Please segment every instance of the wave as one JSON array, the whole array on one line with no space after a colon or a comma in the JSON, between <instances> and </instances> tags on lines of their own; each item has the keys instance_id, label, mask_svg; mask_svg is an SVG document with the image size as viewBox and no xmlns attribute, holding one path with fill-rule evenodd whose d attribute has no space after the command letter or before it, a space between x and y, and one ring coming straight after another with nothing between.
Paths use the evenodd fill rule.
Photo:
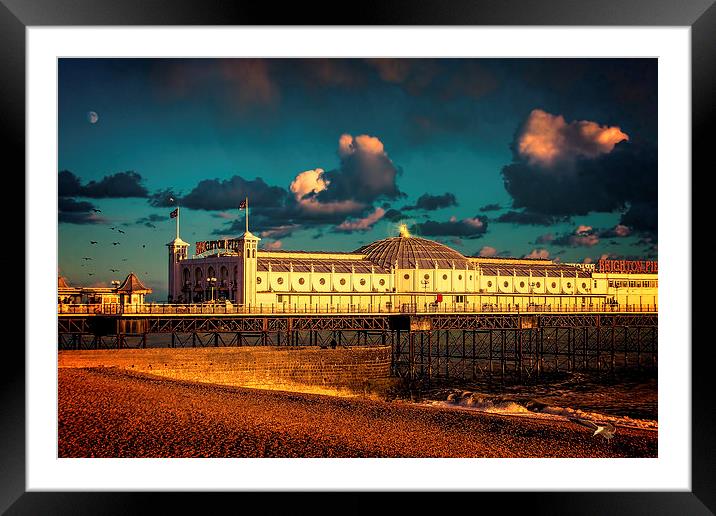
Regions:
<instances>
[{"instance_id":1,"label":"wave","mask_svg":"<svg viewBox=\"0 0 716 516\"><path fill-rule=\"evenodd\" d=\"M628 416L618 416L568 407L549 405L533 399L524 400L512 398L505 396L498 396L469 391L451 392L445 400L425 400L424 404L436 407L478 411L484 413L526 417L547 420L566 420L570 418L584 419L602 423L609 422L616 426L656 430L658 429L658 422L654 420L632 418Z\"/></svg>"}]
</instances>

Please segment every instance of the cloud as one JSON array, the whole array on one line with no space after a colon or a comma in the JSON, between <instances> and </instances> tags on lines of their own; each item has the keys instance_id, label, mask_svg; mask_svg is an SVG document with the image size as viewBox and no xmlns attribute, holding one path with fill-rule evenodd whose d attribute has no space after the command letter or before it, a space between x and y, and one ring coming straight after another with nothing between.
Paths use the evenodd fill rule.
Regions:
<instances>
[{"instance_id":1,"label":"cloud","mask_svg":"<svg viewBox=\"0 0 716 516\"><path fill-rule=\"evenodd\" d=\"M584 122L563 123L563 119L543 112L535 119L533 110L531 118L517 134L512 145L513 161L501 170L506 190L513 199L512 207L527 213L539 214L546 219L550 217L563 218L595 212L623 212L620 223L638 232L656 231L657 219L657 147L622 137L621 129ZM546 126L544 138L539 138L541 124ZM532 135L532 139L525 139L524 135ZM548 150L540 150L542 145Z\"/></svg>"},{"instance_id":2,"label":"cloud","mask_svg":"<svg viewBox=\"0 0 716 516\"><path fill-rule=\"evenodd\" d=\"M594 158L600 155L610 153L618 142L629 140L628 135L622 132L619 127L601 126L593 121L575 121L567 123L563 116L550 114L540 109L534 109L523 124L521 131L517 138L516 147L518 154L531 165L551 166L559 161L572 160L578 157Z\"/></svg>"},{"instance_id":3,"label":"cloud","mask_svg":"<svg viewBox=\"0 0 716 516\"><path fill-rule=\"evenodd\" d=\"M260 59L229 59L220 61L222 75L230 84L229 94L234 98L240 107L252 106L271 106L277 104L280 100L281 94L278 84L272 79L269 68L269 61Z\"/></svg>"},{"instance_id":4,"label":"cloud","mask_svg":"<svg viewBox=\"0 0 716 516\"><path fill-rule=\"evenodd\" d=\"M292 235L292 233L302 228L299 224L288 224L290 225L285 225L273 227L269 229L265 230L259 232L259 236L263 238L284 238Z\"/></svg>"},{"instance_id":5,"label":"cloud","mask_svg":"<svg viewBox=\"0 0 716 516\"><path fill-rule=\"evenodd\" d=\"M67 170L59 171L58 178L58 196L63 197L78 196L81 191L81 184L79 178L71 172Z\"/></svg>"},{"instance_id":6,"label":"cloud","mask_svg":"<svg viewBox=\"0 0 716 516\"><path fill-rule=\"evenodd\" d=\"M377 137L366 135L353 136L349 134L342 134L339 140L338 153L341 161L339 168L321 173L319 178L327 187L315 193L314 197L320 203L352 201L356 205L365 206L382 199L392 200L405 196L398 188L396 181L399 171L387 155L383 144Z\"/></svg>"},{"instance_id":7,"label":"cloud","mask_svg":"<svg viewBox=\"0 0 716 516\"><path fill-rule=\"evenodd\" d=\"M419 197L415 205L402 207L403 210L414 210L416 209L430 211L457 205L457 201L454 194L447 192L441 195L433 195L426 193Z\"/></svg>"},{"instance_id":8,"label":"cloud","mask_svg":"<svg viewBox=\"0 0 716 516\"><path fill-rule=\"evenodd\" d=\"M337 200L322 202L317 198L317 194L327 190L330 181L326 179L324 170L319 168L299 173L291 183L289 189L293 194L299 210L302 211L317 214L354 214L364 209L365 205L351 199Z\"/></svg>"},{"instance_id":9,"label":"cloud","mask_svg":"<svg viewBox=\"0 0 716 516\"><path fill-rule=\"evenodd\" d=\"M156 214L151 214L147 216L137 219L134 223L134 225L143 225L150 228L155 228L154 222L164 222L170 220L169 214L164 215ZM124 225L129 225L128 223Z\"/></svg>"},{"instance_id":10,"label":"cloud","mask_svg":"<svg viewBox=\"0 0 716 516\"><path fill-rule=\"evenodd\" d=\"M484 246L478 251L478 256L483 257L494 257L498 255L498 254L497 250L493 247L489 246Z\"/></svg>"},{"instance_id":11,"label":"cloud","mask_svg":"<svg viewBox=\"0 0 716 516\"><path fill-rule=\"evenodd\" d=\"M523 258L534 259L548 259L550 255L549 251L545 249L533 249L530 253L526 254Z\"/></svg>"},{"instance_id":12,"label":"cloud","mask_svg":"<svg viewBox=\"0 0 716 516\"><path fill-rule=\"evenodd\" d=\"M180 199L180 206L200 210L238 210L239 203L247 197L249 198L249 209L261 212L273 208L282 206L285 202L287 192L283 188L267 185L260 176L253 180L248 180L235 174L230 178L225 180L217 179L202 180L185 196Z\"/></svg>"},{"instance_id":13,"label":"cloud","mask_svg":"<svg viewBox=\"0 0 716 516\"><path fill-rule=\"evenodd\" d=\"M552 233L548 233L543 235L538 236L534 243L539 245L542 244L548 244L554 241L556 236Z\"/></svg>"},{"instance_id":14,"label":"cloud","mask_svg":"<svg viewBox=\"0 0 716 516\"><path fill-rule=\"evenodd\" d=\"M156 207L171 207L173 208L177 206L177 202L182 198L178 193L173 191L171 188L165 189L159 190L151 194L148 201L151 206Z\"/></svg>"},{"instance_id":15,"label":"cloud","mask_svg":"<svg viewBox=\"0 0 716 516\"><path fill-rule=\"evenodd\" d=\"M58 173L58 197L65 197L73 196L91 198L143 198L150 197L147 189L141 184L143 180L141 175L133 171L121 172L106 176L97 182L93 180L82 186L80 179L69 171L65 170Z\"/></svg>"},{"instance_id":16,"label":"cloud","mask_svg":"<svg viewBox=\"0 0 716 516\"><path fill-rule=\"evenodd\" d=\"M88 202L82 201L78 201L72 198L64 197L58 197L58 223L66 223L83 225L88 224L106 224L108 220L94 212L95 206Z\"/></svg>"},{"instance_id":17,"label":"cloud","mask_svg":"<svg viewBox=\"0 0 716 516\"><path fill-rule=\"evenodd\" d=\"M552 242L552 245L564 247L592 247L596 245L600 242L600 238L597 232L590 226L580 225L571 233L567 233L555 238Z\"/></svg>"},{"instance_id":18,"label":"cloud","mask_svg":"<svg viewBox=\"0 0 716 516\"><path fill-rule=\"evenodd\" d=\"M374 224L383 218L385 214L385 210L381 207L377 207L374 212L361 219L353 220L347 220L335 227L335 231L342 232L351 233L355 231L366 231L372 228Z\"/></svg>"},{"instance_id":19,"label":"cloud","mask_svg":"<svg viewBox=\"0 0 716 516\"><path fill-rule=\"evenodd\" d=\"M502 209L500 205L495 203L491 203L493 204L488 204L479 208L479 211L482 212L497 211L501 209Z\"/></svg>"},{"instance_id":20,"label":"cloud","mask_svg":"<svg viewBox=\"0 0 716 516\"><path fill-rule=\"evenodd\" d=\"M404 218L403 214L398 210L392 209L387 209L387 210L384 215L383 218L392 222L395 222L400 220Z\"/></svg>"},{"instance_id":21,"label":"cloud","mask_svg":"<svg viewBox=\"0 0 716 516\"><path fill-rule=\"evenodd\" d=\"M598 231L600 238L621 238L626 237L631 235L632 231L628 226L622 224L618 224L612 228Z\"/></svg>"},{"instance_id":22,"label":"cloud","mask_svg":"<svg viewBox=\"0 0 716 516\"><path fill-rule=\"evenodd\" d=\"M282 248L282 241L280 240L275 240L277 241L272 241L264 242L262 245L263 249L268 250L277 250Z\"/></svg>"},{"instance_id":23,"label":"cloud","mask_svg":"<svg viewBox=\"0 0 716 516\"><path fill-rule=\"evenodd\" d=\"M536 225L549 226L559 221L560 217L557 217L545 214L537 213L524 210L522 211L509 211L502 214L495 220L498 222L526 225Z\"/></svg>"},{"instance_id":24,"label":"cloud","mask_svg":"<svg viewBox=\"0 0 716 516\"><path fill-rule=\"evenodd\" d=\"M441 222L430 220L420 223L414 224L411 229L412 233L422 236L455 236L469 238L480 238L487 230L487 218L483 216L476 216L476 217L459 220L455 217L451 217L447 222Z\"/></svg>"}]
</instances>

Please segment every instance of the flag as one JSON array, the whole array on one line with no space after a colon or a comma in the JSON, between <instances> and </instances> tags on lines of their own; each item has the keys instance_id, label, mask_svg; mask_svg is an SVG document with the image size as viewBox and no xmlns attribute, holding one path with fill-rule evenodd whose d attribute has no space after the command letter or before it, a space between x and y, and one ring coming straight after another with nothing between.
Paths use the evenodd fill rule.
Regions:
<instances>
[{"instance_id":1,"label":"flag","mask_svg":"<svg viewBox=\"0 0 716 516\"><path fill-rule=\"evenodd\" d=\"M174 210L170 213L170 218L176 218L178 215L178 208Z\"/></svg>"},{"instance_id":2,"label":"flag","mask_svg":"<svg viewBox=\"0 0 716 516\"><path fill-rule=\"evenodd\" d=\"M244 200L240 202L238 209L241 210L246 209L247 205L247 201L245 198Z\"/></svg>"}]
</instances>

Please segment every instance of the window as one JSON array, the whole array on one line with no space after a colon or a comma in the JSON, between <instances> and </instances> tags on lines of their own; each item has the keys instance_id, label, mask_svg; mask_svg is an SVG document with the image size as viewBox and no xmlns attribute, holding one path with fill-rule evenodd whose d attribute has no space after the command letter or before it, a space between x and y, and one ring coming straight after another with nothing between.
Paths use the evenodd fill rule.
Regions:
<instances>
[{"instance_id":1,"label":"window","mask_svg":"<svg viewBox=\"0 0 716 516\"><path fill-rule=\"evenodd\" d=\"M567 282L566 286L567 288L571 288L572 287L571 282Z\"/></svg>"},{"instance_id":2,"label":"window","mask_svg":"<svg viewBox=\"0 0 716 516\"><path fill-rule=\"evenodd\" d=\"M520 287L523 288L524 288L525 284L524 281L521 281L520 283Z\"/></svg>"},{"instance_id":3,"label":"window","mask_svg":"<svg viewBox=\"0 0 716 516\"><path fill-rule=\"evenodd\" d=\"M535 285L537 288L540 288L541 284L540 282L536 282Z\"/></svg>"},{"instance_id":4,"label":"window","mask_svg":"<svg viewBox=\"0 0 716 516\"><path fill-rule=\"evenodd\" d=\"M445 274L443 274L442 278L443 280L447 280L447 275Z\"/></svg>"},{"instance_id":5,"label":"window","mask_svg":"<svg viewBox=\"0 0 716 516\"><path fill-rule=\"evenodd\" d=\"M552 288L556 288L556 282L552 282L551 286Z\"/></svg>"},{"instance_id":6,"label":"window","mask_svg":"<svg viewBox=\"0 0 716 516\"><path fill-rule=\"evenodd\" d=\"M425 274L424 277L425 280L428 280L430 276L428 275L430 274Z\"/></svg>"},{"instance_id":7,"label":"window","mask_svg":"<svg viewBox=\"0 0 716 516\"><path fill-rule=\"evenodd\" d=\"M365 279L361 279L360 281L360 285L364 285L366 284L366 280Z\"/></svg>"},{"instance_id":8,"label":"window","mask_svg":"<svg viewBox=\"0 0 716 516\"><path fill-rule=\"evenodd\" d=\"M504 284L504 286L506 289L509 285L508 281L504 281L503 286Z\"/></svg>"},{"instance_id":9,"label":"window","mask_svg":"<svg viewBox=\"0 0 716 516\"><path fill-rule=\"evenodd\" d=\"M319 280L319 284L322 285L324 285L326 281L325 282L325 278L320 278Z\"/></svg>"},{"instance_id":10,"label":"window","mask_svg":"<svg viewBox=\"0 0 716 516\"><path fill-rule=\"evenodd\" d=\"M587 286L586 282L583 282L582 284L582 288L585 289L587 288Z\"/></svg>"},{"instance_id":11,"label":"window","mask_svg":"<svg viewBox=\"0 0 716 516\"><path fill-rule=\"evenodd\" d=\"M261 277L257 277L256 282L257 284L261 284L262 282L262 281Z\"/></svg>"},{"instance_id":12,"label":"window","mask_svg":"<svg viewBox=\"0 0 716 516\"><path fill-rule=\"evenodd\" d=\"M404 277L405 281L406 280L410 279L410 275L409 274L405 274Z\"/></svg>"},{"instance_id":13,"label":"window","mask_svg":"<svg viewBox=\"0 0 716 516\"><path fill-rule=\"evenodd\" d=\"M383 286L384 284L385 286L385 281L384 279L380 279L379 281L379 285Z\"/></svg>"},{"instance_id":14,"label":"window","mask_svg":"<svg viewBox=\"0 0 716 516\"><path fill-rule=\"evenodd\" d=\"M487 284L488 287L492 287L492 281L488 281Z\"/></svg>"},{"instance_id":15,"label":"window","mask_svg":"<svg viewBox=\"0 0 716 516\"><path fill-rule=\"evenodd\" d=\"M284 279L282 278L284 277L279 277L278 279L277 277L277 282L279 285L283 284Z\"/></svg>"},{"instance_id":16,"label":"window","mask_svg":"<svg viewBox=\"0 0 716 516\"><path fill-rule=\"evenodd\" d=\"M302 285L305 283L305 279L301 277L302 278L299 278L298 282L301 286Z\"/></svg>"},{"instance_id":17,"label":"window","mask_svg":"<svg viewBox=\"0 0 716 516\"><path fill-rule=\"evenodd\" d=\"M462 274L458 275L458 280L462 280L462 275L460 275Z\"/></svg>"},{"instance_id":18,"label":"window","mask_svg":"<svg viewBox=\"0 0 716 516\"><path fill-rule=\"evenodd\" d=\"M341 286L346 284L346 282L345 278L341 278L339 282Z\"/></svg>"},{"instance_id":19,"label":"window","mask_svg":"<svg viewBox=\"0 0 716 516\"><path fill-rule=\"evenodd\" d=\"M457 295L459 296L455 296L455 302L458 303L464 303L465 301L465 296L461 295Z\"/></svg>"}]
</instances>

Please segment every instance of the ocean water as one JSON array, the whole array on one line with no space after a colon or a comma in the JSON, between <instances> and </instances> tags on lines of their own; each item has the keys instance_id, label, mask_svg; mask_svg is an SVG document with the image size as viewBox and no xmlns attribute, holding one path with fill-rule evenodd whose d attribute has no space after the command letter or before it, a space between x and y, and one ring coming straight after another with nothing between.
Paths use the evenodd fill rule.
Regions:
<instances>
[{"instance_id":1,"label":"ocean water","mask_svg":"<svg viewBox=\"0 0 716 516\"><path fill-rule=\"evenodd\" d=\"M615 425L657 430L658 426L658 385L656 371L637 371L621 370L611 374L600 374L588 372L556 373L533 385L498 385L485 382L434 382L420 393L420 403L463 410L473 410L483 412L546 419L563 419L571 418L586 419L598 422L609 422Z\"/></svg>"}]
</instances>

